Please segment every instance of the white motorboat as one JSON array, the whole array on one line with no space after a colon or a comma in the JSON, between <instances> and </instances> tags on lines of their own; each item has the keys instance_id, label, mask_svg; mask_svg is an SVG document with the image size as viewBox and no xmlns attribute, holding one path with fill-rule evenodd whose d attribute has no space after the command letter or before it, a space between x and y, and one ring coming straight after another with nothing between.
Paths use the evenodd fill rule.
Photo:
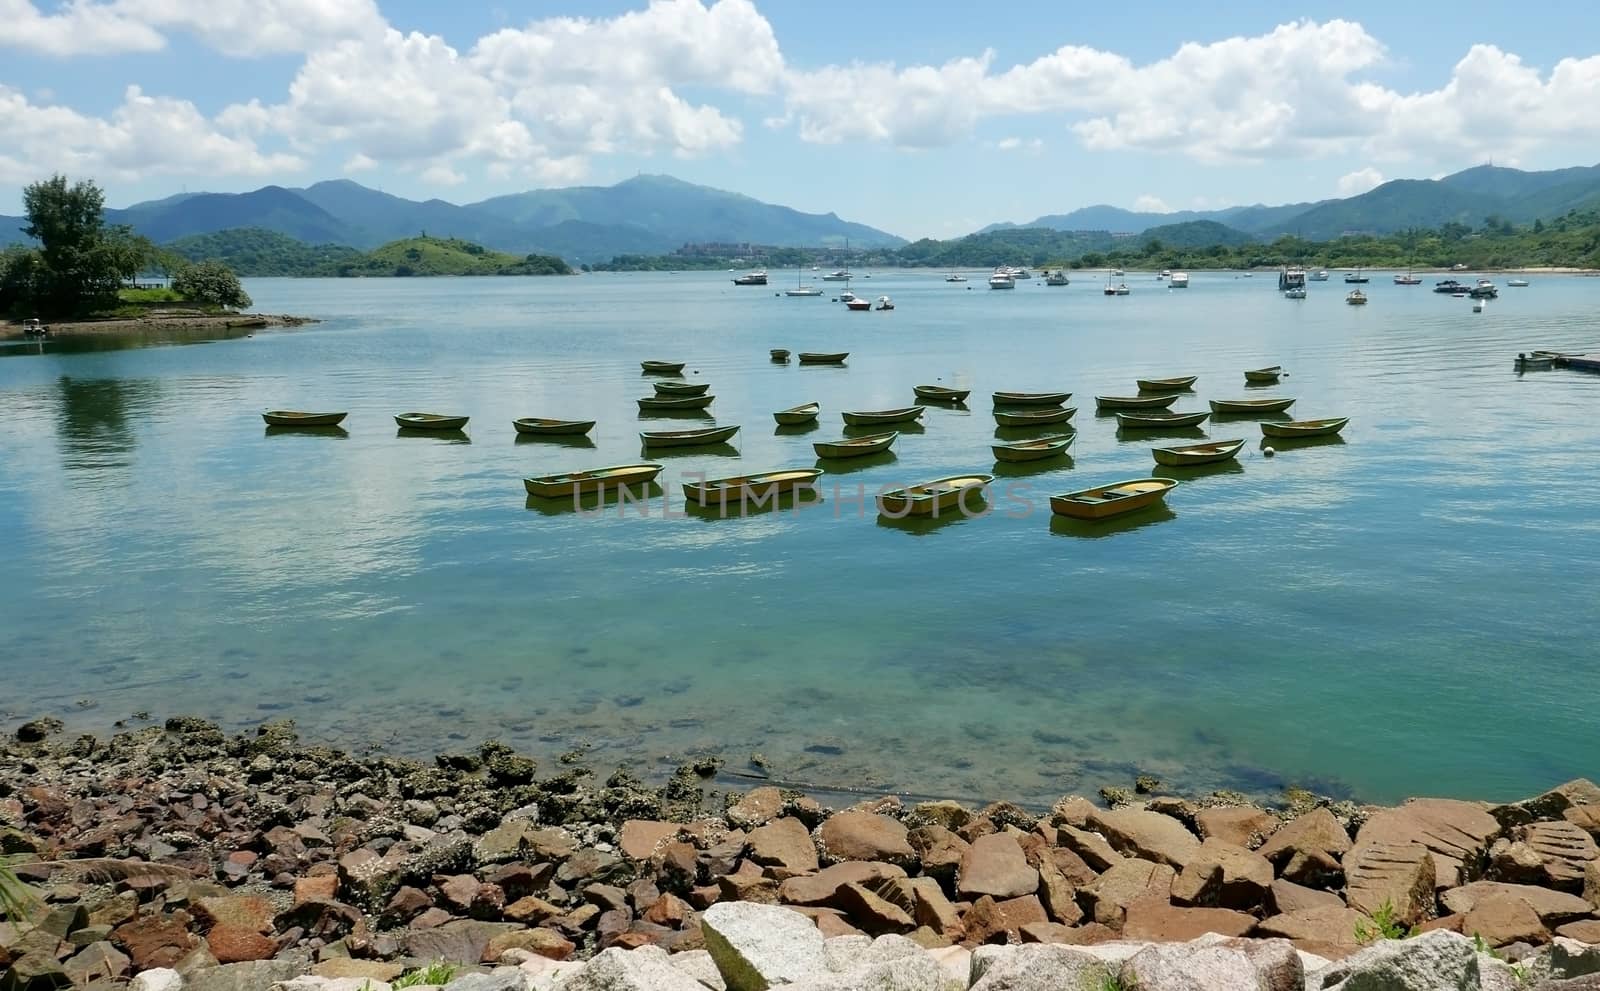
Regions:
<instances>
[{"instance_id":1,"label":"white motorboat","mask_svg":"<svg viewBox=\"0 0 1600 991\"><path fill-rule=\"evenodd\" d=\"M1014 289L1016 284L1015 278L1007 272L1000 272L996 271L988 280L988 285L991 290L1007 290Z\"/></svg>"},{"instance_id":2,"label":"white motorboat","mask_svg":"<svg viewBox=\"0 0 1600 991\"><path fill-rule=\"evenodd\" d=\"M1517 278L1512 278L1507 281L1507 287L1528 287L1530 283L1527 279Z\"/></svg>"},{"instance_id":3,"label":"white motorboat","mask_svg":"<svg viewBox=\"0 0 1600 991\"><path fill-rule=\"evenodd\" d=\"M1307 298L1307 291L1303 286L1284 290L1284 297L1288 299L1302 300Z\"/></svg>"},{"instance_id":4,"label":"white motorboat","mask_svg":"<svg viewBox=\"0 0 1600 991\"><path fill-rule=\"evenodd\" d=\"M1163 269L1157 276L1158 280L1168 279L1172 274L1171 270Z\"/></svg>"},{"instance_id":5,"label":"white motorboat","mask_svg":"<svg viewBox=\"0 0 1600 991\"><path fill-rule=\"evenodd\" d=\"M797 283L796 288L785 290L785 295L791 297L817 297L823 295L823 291L819 287L804 285L802 281L802 271L797 266Z\"/></svg>"},{"instance_id":6,"label":"white motorboat","mask_svg":"<svg viewBox=\"0 0 1600 991\"><path fill-rule=\"evenodd\" d=\"M848 281L851 277L848 269L841 269L822 276L822 281Z\"/></svg>"},{"instance_id":7,"label":"white motorboat","mask_svg":"<svg viewBox=\"0 0 1600 991\"><path fill-rule=\"evenodd\" d=\"M889 296L885 295L878 297L876 309L880 311L890 311L895 309L895 305Z\"/></svg>"},{"instance_id":8,"label":"white motorboat","mask_svg":"<svg viewBox=\"0 0 1600 991\"><path fill-rule=\"evenodd\" d=\"M1188 273L1179 271L1171 273L1169 281L1169 287L1175 289L1189 287L1189 277Z\"/></svg>"},{"instance_id":9,"label":"white motorboat","mask_svg":"<svg viewBox=\"0 0 1600 991\"><path fill-rule=\"evenodd\" d=\"M1048 286L1067 286L1070 282L1069 278L1064 270L1057 269L1049 271L1046 277L1045 284Z\"/></svg>"},{"instance_id":10,"label":"white motorboat","mask_svg":"<svg viewBox=\"0 0 1600 991\"><path fill-rule=\"evenodd\" d=\"M946 283L963 283L967 281L967 277L959 273L952 273L945 278Z\"/></svg>"},{"instance_id":11,"label":"white motorboat","mask_svg":"<svg viewBox=\"0 0 1600 991\"><path fill-rule=\"evenodd\" d=\"M1309 280L1323 282L1329 280L1329 273L1325 270L1320 270L1313 273L1308 276Z\"/></svg>"},{"instance_id":12,"label":"white motorboat","mask_svg":"<svg viewBox=\"0 0 1600 991\"><path fill-rule=\"evenodd\" d=\"M734 279L733 283L738 286L764 286L768 284L768 276L766 270L757 270Z\"/></svg>"}]
</instances>

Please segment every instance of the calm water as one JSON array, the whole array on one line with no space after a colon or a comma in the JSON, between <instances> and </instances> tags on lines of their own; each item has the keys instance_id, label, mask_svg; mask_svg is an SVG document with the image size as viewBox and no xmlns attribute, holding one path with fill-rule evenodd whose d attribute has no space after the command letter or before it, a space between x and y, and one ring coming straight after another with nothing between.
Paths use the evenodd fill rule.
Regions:
<instances>
[{"instance_id":1,"label":"calm water","mask_svg":"<svg viewBox=\"0 0 1600 991\"><path fill-rule=\"evenodd\" d=\"M737 770L760 752L778 778L807 785L1035 801L1151 773L1184 788L1274 789L1289 781L1380 800L1416 793L1513 796L1600 769L1600 739L1593 734L1594 623L1600 611L1600 378L1562 371L1515 374L1511 355L1537 347L1596 349L1600 279L1538 277L1474 316L1465 302L1373 278L1368 308L1345 307L1338 275L1301 303L1279 299L1270 276L1197 275L1186 293L1131 273L1132 297L1104 299L1092 274L1053 290L1036 281L1007 294L944 284L941 273L882 273L857 288L896 297L895 313L849 314L825 299L783 299L709 273L551 279L251 282L259 309L324 316L317 327L209 343L71 352L63 345L0 346L0 529L2 709L14 719L49 711L96 731L136 711L206 713L233 727L293 715L309 738L425 753L494 735L542 756L587 743L599 758L657 771L691 753L718 752ZM633 400L652 391L636 362L651 357L687 359L686 377L713 383L715 419L744 426L731 446L666 455L664 480L814 463L810 442L840 436L839 410L908 405L916 382L974 386L971 410L931 409L888 458L850 466L818 507L728 520L612 512L597 519L528 504L521 476L639 459L639 428L696 426L697 418L641 421ZM1135 376L1200 374L1176 410L1242 394L1296 396L1298 416L1354 416L1341 441L1263 455L1251 420L1183 435L1251 438L1237 468L1186 477L1162 511L1092 530L1051 524L1047 494L1151 472L1150 437L1122 437L1091 396L1131 393ZM1073 457L1009 480L1036 510L911 528L877 521L869 497L879 486L992 468L989 390L1071 389L1079 409ZM591 444L518 443L508 421L524 414L598 419ZM259 409L350 409L344 435L264 432ZM412 408L472 414L465 437L399 437L389 416ZM814 399L825 407L815 432L778 435L769 411ZM852 352L843 369L772 365L771 347ZM1279 389L1245 391L1239 370L1279 362L1291 371Z\"/></svg>"}]
</instances>

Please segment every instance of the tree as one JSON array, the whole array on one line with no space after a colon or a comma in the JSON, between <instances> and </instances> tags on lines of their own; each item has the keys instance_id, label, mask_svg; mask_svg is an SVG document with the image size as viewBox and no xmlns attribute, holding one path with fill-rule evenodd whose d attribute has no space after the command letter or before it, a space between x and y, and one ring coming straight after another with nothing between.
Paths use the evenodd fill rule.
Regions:
<instances>
[{"instance_id":1,"label":"tree","mask_svg":"<svg viewBox=\"0 0 1600 991\"><path fill-rule=\"evenodd\" d=\"M48 315L86 310L114 301L122 281L136 275L154 249L149 241L126 227L105 228L103 217L104 194L91 180L69 185L64 175L27 185L23 197L28 223L23 232L39 241L38 262L31 284L31 297L16 304L37 307Z\"/></svg>"},{"instance_id":2,"label":"tree","mask_svg":"<svg viewBox=\"0 0 1600 991\"><path fill-rule=\"evenodd\" d=\"M252 304L252 300L244 290L236 274L224 263L214 260L206 260L186 266L175 275L172 281L173 290L188 300L236 309L247 307Z\"/></svg>"}]
</instances>

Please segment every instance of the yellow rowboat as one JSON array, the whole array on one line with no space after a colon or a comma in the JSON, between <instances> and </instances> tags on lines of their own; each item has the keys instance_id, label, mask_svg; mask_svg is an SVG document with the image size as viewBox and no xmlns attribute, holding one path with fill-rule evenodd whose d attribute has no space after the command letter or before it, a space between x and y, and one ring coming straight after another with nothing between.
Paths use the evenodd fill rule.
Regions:
<instances>
[{"instance_id":1,"label":"yellow rowboat","mask_svg":"<svg viewBox=\"0 0 1600 991\"><path fill-rule=\"evenodd\" d=\"M981 499L987 485L993 481L993 476L984 473L944 478L884 493L877 497L878 508L883 515L893 517L938 515L965 506L968 494L975 491Z\"/></svg>"},{"instance_id":2,"label":"yellow rowboat","mask_svg":"<svg viewBox=\"0 0 1600 991\"><path fill-rule=\"evenodd\" d=\"M1048 434L1032 439L1004 444L991 445L996 460L1006 462L1023 462L1040 460L1064 454L1076 438L1076 434Z\"/></svg>"},{"instance_id":3,"label":"yellow rowboat","mask_svg":"<svg viewBox=\"0 0 1600 991\"><path fill-rule=\"evenodd\" d=\"M554 436L586 435L595 425L595 421L574 421L534 417L516 419L512 422L518 434Z\"/></svg>"},{"instance_id":4,"label":"yellow rowboat","mask_svg":"<svg viewBox=\"0 0 1600 991\"><path fill-rule=\"evenodd\" d=\"M528 494L545 498L560 498L595 492L605 488L618 488L649 483L662 471L664 466L658 463L639 463L523 479Z\"/></svg>"},{"instance_id":5,"label":"yellow rowboat","mask_svg":"<svg viewBox=\"0 0 1600 991\"><path fill-rule=\"evenodd\" d=\"M789 349L771 349L769 353L771 360L778 362L788 362L790 355Z\"/></svg>"},{"instance_id":6,"label":"yellow rowboat","mask_svg":"<svg viewBox=\"0 0 1600 991\"><path fill-rule=\"evenodd\" d=\"M820 403L812 402L772 413L778 425L797 425L814 422L818 417L820 410Z\"/></svg>"},{"instance_id":7,"label":"yellow rowboat","mask_svg":"<svg viewBox=\"0 0 1600 991\"><path fill-rule=\"evenodd\" d=\"M1072 397L1070 392L1042 393L1001 392L992 393L993 402L997 406L1060 406Z\"/></svg>"},{"instance_id":8,"label":"yellow rowboat","mask_svg":"<svg viewBox=\"0 0 1600 991\"><path fill-rule=\"evenodd\" d=\"M1349 421L1348 417L1311 420L1280 422L1264 422L1260 424L1263 434L1269 437L1290 438L1326 436L1339 433Z\"/></svg>"},{"instance_id":9,"label":"yellow rowboat","mask_svg":"<svg viewBox=\"0 0 1600 991\"><path fill-rule=\"evenodd\" d=\"M1244 439L1235 439L1172 447L1152 449L1152 454L1157 463L1168 466L1193 466L1234 459L1245 444Z\"/></svg>"},{"instance_id":10,"label":"yellow rowboat","mask_svg":"<svg viewBox=\"0 0 1600 991\"><path fill-rule=\"evenodd\" d=\"M972 390L959 390L936 385L917 385L912 389L917 398L927 401L950 402L964 402L970 395Z\"/></svg>"},{"instance_id":11,"label":"yellow rowboat","mask_svg":"<svg viewBox=\"0 0 1600 991\"><path fill-rule=\"evenodd\" d=\"M662 431L643 431L639 435L645 447L679 447L709 445L722 443L728 440L741 428L737 425L730 425L686 430Z\"/></svg>"},{"instance_id":12,"label":"yellow rowboat","mask_svg":"<svg viewBox=\"0 0 1600 991\"><path fill-rule=\"evenodd\" d=\"M1246 383L1269 384L1277 382L1284 372L1281 366L1272 366L1264 368L1244 371Z\"/></svg>"},{"instance_id":13,"label":"yellow rowboat","mask_svg":"<svg viewBox=\"0 0 1600 991\"><path fill-rule=\"evenodd\" d=\"M887 451L899 436L898 432L891 431L884 433L864 436L857 438L847 438L826 442L814 442L813 448L819 458L850 458L870 455Z\"/></svg>"},{"instance_id":14,"label":"yellow rowboat","mask_svg":"<svg viewBox=\"0 0 1600 991\"><path fill-rule=\"evenodd\" d=\"M866 425L896 423L918 420L925 411L925 407L915 406L903 408L875 411L849 411L840 413L846 425Z\"/></svg>"},{"instance_id":15,"label":"yellow rowboat","mask_svg":"<svg viewBox=\"0 0 1600 991\"><path fill-rule=\"evenodd\" d=\"M1163 501L1167 493L1179 483L1173 479L1145 478L1124 481L1052 497L1050 503L1053 514L1079 519L1097 520L1134 511Z\"/></svg>"},{"instance_id":16,"label":"yellow rowboat","mask_svg":"<svg viewBox=\"0 0 1600 991\"><path fill-rule=\"evenodd\" d=\"M698 396L703 395L711 388L709 383L658 382L653 385L657 395L666 396Z\"/></svg>"},{"instance_id":17,"label":"yellow rowboat","mask_svg":"<svg viewBox=\"0 0 1600 991\"><path fill-rule=\"evenodd\" d=\"M798 359L801 364L843 364L848 356L849 352L827 353L799 352Z\"/></svg>"},{"instance_id":18,"label":"yellow rowboat","mask_svg":"<svg viewBox=\"0 0 1600 991\"><path fill-rule=\"evenodd\" d=\"M1018 412L1007 412L996 409L993 414L998 425L1010 427L1021 427L1061 423L1071 418L1077 411L1076 407L1056 408Z\"/></svg>"},{"instance_id":19,"label":"yellow rowboat","mask_svg":"<svg viewBox=\"0 0 1600 991\"><path fill-rule=\"evenodd\" d=\"M1136 384L1141 391L1178 391L1188 389L1194 385L1199 376L1190 375L1181 377L1149 379L1137 379Z\"/></svg>"},{"instance_id":20,"label":"yellow rowboat","mask_svg":"<svg viewBox=\"0 0 1600 991\"><path fill-rule=\"evenodd\" d=\"M346 417L348 412L324 412L320 413L296 411L274 410L262 412L262 416L266 424L281 427L318 427L339 425Z\"/></svg>"},{"instance_id":21,"label":"yellow rowboat","mask_svg":"<svg viewBox=\"0 0 1600 991\"><path fill-rule=\"evenodd\" d=\"M1198 426L1211 416L1210 412L1201 412L1184 413L1117 413L1119 427L1129 429L1171 428Z\"/></svg>"},{"instance_id":22,"label":"yellow rowboat","mask_svg":"<svg viewBox=\"0 0 1600 991\"><path fill-rule=\"evenodd\" d=\"M1156 409L1170 407L1179 397L1175 395L1165 396L1131 397L1099 396L1095 397L1098 410L1130 409Z\"/></svg>"},{"instance_id":23,"label":"yellow rowboat","mask_svg":"<svg viewBox=\"0 0 1600 991\"><path fill-rule=\"evenodd\" d=\"M641 367L645 373L672 374L680 373L685 366L685 362L673 362L654 360L641 361Z\"/></svg>"},{"instance_id":24,"label":"yellow rowboat","mask_svg":"<svg viewBox=\"0 0 1600 991\"><path fill-rule=\"evenodd\" d=\"M642 397L637 400L638 406L642 409L703 409L709 406L714 400L716 396L708 395L700 396L666 397L661 396L649 397Z\"/></svg>"},{"instance_id":25,"label":"yellow rowboat","mask_svg":"<svg viewBox=\"0 0 1600 991\"><path fill-rule=\"evenodd\" d=\"M457 416L420 412L411 412L397 415L393 418L399 427L406 428L441 430L459 430L469 422L469 416Z\"/></svg>"},{"instance_id":26,"label":"yellow rowboat","mask_svg":"<svg viewBox=\"0 0 1600 991\"><path fill-rule=\"evenodd\" d=\"M1286 410L1296 401L1292 398L1279 399L1211 400L1209 404L1213 413L1222 414L1276 413Z\"/></svg>"},{"instance_id":27,"label":"yellow rowboat","mask_svg":"<svg viewBox=\"0 0 1600 991\"><path fill-rule=\"evenodd\" d=\"M753 502L758 506L783 495L813 490L816 479L823 474L823 469L787 469L734 477L682 483L686 499L704 505L726 505L733 503Z\"/></svg>"}]
</instances>

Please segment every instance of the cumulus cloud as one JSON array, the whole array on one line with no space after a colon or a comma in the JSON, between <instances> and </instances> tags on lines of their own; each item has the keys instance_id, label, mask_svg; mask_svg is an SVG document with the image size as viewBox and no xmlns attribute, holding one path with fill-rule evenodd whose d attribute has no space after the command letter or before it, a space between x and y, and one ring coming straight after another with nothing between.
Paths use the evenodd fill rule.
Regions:
<instances>
[{"instance_id":1,"label":"cumulus cloud","mask_svg":"<svg viewBox=\"0 0 1600 991\"><path fill-rule=\"evenodd\" d=\"M224 54L247 55L303 51L324 41L381 30L384 21L373 0L108 0L70 0L58 13L43 14L32 0L0 0L0 44L46 52L53 55L86 55L158 50L167 42L162 30L186 31Z\"/></svg>"},{"instance_id":2,"label":"cumulus cloud","mask_svg":"<svg viewBox=\"0 0 1600 991\"><path fill-rule=\"evenodd\" d=\"M1338 180L1336 186L1338 197L1348 197L1358 195L1366 192L1382 184L1386 180L1381 172L1370 166L1341 176Z\"/></svg>"},{"instance_id":3,"label":"cumulus cloud","mask_svg":"<svg viewBox=\"0 0 1600 991\"><path fill-rule=\"evenodd\" d=\"M1169 213L1173 210L1164 200L1157 196L1150 194L1145 194L1136 198L1133 205L1133 209L1138 212L1161 213Z\"/></svg>"},{"instance_id":4,"label":"cumulus cloud","mask_svg":"<svg viewBox=\"0 0 1600 991\"><path fill-rule=\"evenodd\" d=\"M78 2L65 5L57 14L44 14L29 0L0 0L0 45L56 56L160 50L165 44L165 38L151 26L111 5Z\"/></svg>"}]
</instances>

